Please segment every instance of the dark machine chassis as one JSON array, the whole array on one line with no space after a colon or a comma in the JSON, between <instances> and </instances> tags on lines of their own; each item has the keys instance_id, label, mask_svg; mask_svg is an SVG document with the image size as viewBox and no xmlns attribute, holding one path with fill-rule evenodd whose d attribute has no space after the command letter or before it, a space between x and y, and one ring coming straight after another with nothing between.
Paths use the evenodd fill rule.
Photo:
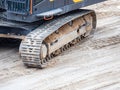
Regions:
<instances>
[{"instance_id":1,"label":"dark machine chassis","mask_svg":"<svg viewBox=\"0 0 120 90\"><path fill-rule=\"evenodd\" d=\"M2 0L0 2L0 9L7 10L1 14L3 14L2 18L3 17L7 19L7 20L11 20L25 22L29 22L29 23L37 21L44 19L44 17L51 16L58 16L74 10L90 5L95 4L106 0L38 0L40 1L39 3L34 5L34 1L36 0ZM19 6L22 4L26 5L25 6L25 7L21 9ZM2 2L4 1L4 3ZM32 3L30 2L32 1ZM25 2L26 1L28 2ZM10 3L12 4L9 4Z\"/></svg>"}]
</instances>

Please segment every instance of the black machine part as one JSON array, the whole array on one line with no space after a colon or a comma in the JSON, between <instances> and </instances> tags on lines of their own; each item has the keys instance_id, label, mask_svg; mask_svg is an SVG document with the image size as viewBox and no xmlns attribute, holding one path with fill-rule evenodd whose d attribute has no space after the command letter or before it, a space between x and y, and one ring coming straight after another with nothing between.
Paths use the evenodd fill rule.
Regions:
<instances>
[{"instance_id":1,"label":"black machine part","mask_svg":"<svg viewBox=\"0 0 120 90\"><path fill-rule=\"evenodd\" d=\"M9 20L11 20L23 22L34 22L39 20L44 19L44 17L56 16L61 15L66 13L80 8L83 7L97 3L104 1L106 0L66 0L68 1L64 0L1 0L0 3L0 8L3 10L5 10L5 12L1 14L4 14L3 17Z\"/></svg>"}]
</instances>

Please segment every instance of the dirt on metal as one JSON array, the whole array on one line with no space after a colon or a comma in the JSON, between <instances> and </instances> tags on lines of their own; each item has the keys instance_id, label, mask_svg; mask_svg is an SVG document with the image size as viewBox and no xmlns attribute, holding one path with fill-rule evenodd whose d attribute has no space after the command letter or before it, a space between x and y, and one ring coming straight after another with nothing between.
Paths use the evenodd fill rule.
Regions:
<instances>
[{"instance_id":1,"label":"dirt on metal","mask_svg":"<svg viewBox=\"0 0 120 90\"><path fill-rule=\"evenodd\" d=\"M93 38L91 38L76 45L58 56L58 57L54 58L54 62L51 62L51 65L44 69L28 68L25 67L22 62L19 56L18 49L19 51L19 44L14 43L14 45L12 42L8 42L5 40L1 40L0 45L0 90L34 90L86 90L120 90L120 1L116 0L109 0L107 1L102 3L87 7L85 8L93 9L95 10L97 14L98 22L97 28Z\"/></svg>"}]
</instances>

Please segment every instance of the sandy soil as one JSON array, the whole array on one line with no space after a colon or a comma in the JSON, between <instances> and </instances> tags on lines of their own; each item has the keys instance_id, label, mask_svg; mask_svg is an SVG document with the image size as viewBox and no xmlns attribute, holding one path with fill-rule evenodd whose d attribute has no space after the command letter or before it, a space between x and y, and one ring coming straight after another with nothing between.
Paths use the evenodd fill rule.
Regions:
<instances>
[{"instance_id":1,"label":"sandy soil","mask_svg":"<svg viewBox=\"0 0 120 90\"><path fill-rule=\"evenodd\" d=\"M98 19L98 24L97 29L94 35L94 37L73 47L59 56L55 58L54 57L55 62L47 68L42 70L33 68L28 68L24 67L21 60L20 59L18 51L19 46L14 45L6 43L4 45L0 45L0 90L34 90L86 90L120 90L120 1L118 0L109 0L107 1L102 3L87 7L85 8L88 8L96 10Z\"/></svg>"}]
</instances>

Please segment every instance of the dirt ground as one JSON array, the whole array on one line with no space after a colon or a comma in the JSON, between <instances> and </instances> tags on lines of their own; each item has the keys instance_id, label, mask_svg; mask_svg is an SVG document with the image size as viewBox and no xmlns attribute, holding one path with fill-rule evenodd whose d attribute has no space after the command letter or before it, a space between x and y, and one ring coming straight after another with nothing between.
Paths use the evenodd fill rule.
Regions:
<instances>
[{"instance_id":1,"label":"dirt ground","mask_svg":"<svg viewBox=\"0 0 120 90\"><path fill-rule=\"evenodd\" d=\"M109 0L102 3L87 7L85 8L89 9L93 9L96 11L98 20L98 24L94 37L84 42L78 44L54 59L56 63L52 63L48 68L41 70L42 69L28 68L25 67L20 59L18 51L19 46L13 45L8 45L8 42L4 45L0 45L0 90L120 90L120 1L118 0Z\"/></svg>"}]
</instances>

